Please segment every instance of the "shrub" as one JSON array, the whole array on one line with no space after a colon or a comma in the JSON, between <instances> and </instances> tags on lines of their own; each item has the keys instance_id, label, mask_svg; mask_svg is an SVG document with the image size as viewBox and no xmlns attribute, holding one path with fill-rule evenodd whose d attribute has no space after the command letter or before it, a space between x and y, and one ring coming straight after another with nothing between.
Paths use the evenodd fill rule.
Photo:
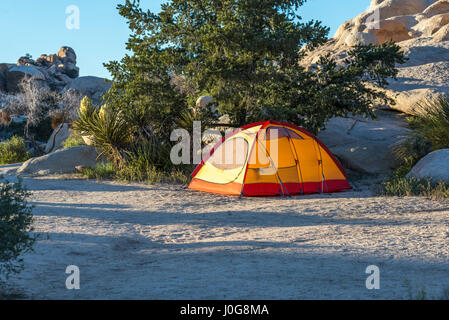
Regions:
<instances>
[{"instance_id":1,"label":"shrub","mask_svg":"<svg viewBox=\"0 0 449 320\"><path fill-rule=\"evenodd\" d=\"M181 170L175 170L170 160L171 144L158 138L154 135L147 134L143 138L138 132L137 127L130 124L129 119L125 118L122 112L104 105L98 110L87 97L82 100L77 119L72 123L77 136L89 136L93 143L110 162L105 165L100 164L95 168L89 168L83 169L82 174L86 177L92 179L111 179L115 178L126 181L135 181L151 183L166 182L178 182L187 183L189 177Z\"/></svg>"},{"instance_id":2,"label":"shrub","mask_svg":"<svg viewBox=\"0 0 449 320\"><path fill-rule=\"evenodd\" d=\"M413 167L419 160L431 152L437 150L445 148L449 148L449 100L447 96L442 95L433 100L425 100L415 105L416 116L411 116L407 118L409 125L413 132L408 138L400 142L393 147L393 152L397 160L397 166L396 177L404 177Z\"/></svg>"},{"instance_id":3,"label":"shrub","mask_svg":"<svg viewBox=\"0 0 449 320\"><path fill-rule=\"evenodd\" d=\"M398 170L397 175L401 176L405 176L413 167L418 161L432 151L432 143L424 138L422 135L416 133L395 145L393 149L393 152L397 161Z\"/></svg>"},{"instance_id":4,"label":"shrub","mask_svg":"<svg viewBox=\"0 0 449 320\"><path fill-rule=\"evenodd\" d=\"M71 134L64 143L64 148L68 148L77 146L81 146L86 145L82 137L77 134Z\"/></svg>"},{"instance_id":5,"label":"shrub","mask_svg":"<svg viewBox=\"0 0 449 320\"><path fill-rule=\"evenodd\" d=\"M20 93L15 95L7 95L4 101L4 110L11 116L17 117L26 116L23 128L23 136L34 144L35 149L40 149L39 145L34 140L47 141L52 132L52 117L58 115L62 118L58 121L67 121L73 119L74 108L79 106L80 96L78 93L72 90L66 90L61 93L40 85L40 82L33 78L25 77L20 84Z\"/></svg>"},{"instance_id":6,"label":"shrub","mask_svg":"<svg viewBox=\"0 0 449 320\"><path fill-rule=\"evenodd\" d=\"M449 148L449 97L442 95L433 100L426 100L417 104L415 109L417 113L416 117L411 117L409 121L411 128L432 144L432 149L435 150Z\"/></svg>"},{"instance_id":7,"label":"shrub","mask_svg":"<svg viewBox=\"0 0 449 320\"><path fill-rule=\"evenodd\" d=\"M0 177L0 279L7 278L10 274L20 272L23 268L23 261L20 257L20 255L31 250L36 238L28 234L33 230L32 225L33 221L32 208L27 203L27 199L30 194L22 185L20 180L16 183L11 183L5 180Z\"/></svg>"},{"instance_id":8,"label":"shrub","mask_svg":"<svg viewBox=\"0 0 449 320\"><path fill-rule=\"evenodd\" d=\"M0 165L17 163L25 161L30 158L30 155L27 148L25 140L22 138L17 136L13 136L12 138L1 143L0 144Z\"/></svg>"},{"instance_id":9,"label":"shrub","mask_svg":"<svg viewBox=\"0 0 449 320\"><path fill-rule=\"evenodd\" d=\"M96 166L97 167L91 168L83 168L81 172L83 176L87 178L88 179L98 179L96 180L105 179L114 179L116 176L116 170L112 163L107 163L105 164L101 163Z\"/></svg>"},{"instance_id":10,"label":"shrub","mask_svg":"<svg viewBox=\"0 0 449 320\"><path fill-rule=\"evenodd\" d=\"M178 183L187 184L190 178L187 173L182 170L174 170L170 172L164 172L157 169L149 164L143 168L134 164L129 164L119 171L118 174L119 179L130 182L135 181L144 182L149 184L168 183Z\"/></svg>"},{"instance_id":11,"label":"shrub","mask_svg":"<svg viewBox=\"0 0 449 320\"><path fill-rule=\"evenodd\" d=\"M152 184L163 182L187 183L189 178L187 173L185 171L189 169L185 167L175 169L170 160L170 153L171 149L170 145L154 141L147 141L133 147L131 149L127 156L124 167L118 172L118 177L123 180L128 181L140 181Z\"/></svg>"},{"instance_id":12,"label":"shrub","mask_svg":"<svg viewBox=\"0 0 449 320\"><path fill-rule=\"evenodd\" d=\"M418 179L413 177L409 178L394 176L388 182L383 183L382 188L381 194L389 196L398 196L402 197L407 196L424 196L436 200L449 199L449 186L443 182L435 183L428 179Z\"/></svg>"}]
</instances>

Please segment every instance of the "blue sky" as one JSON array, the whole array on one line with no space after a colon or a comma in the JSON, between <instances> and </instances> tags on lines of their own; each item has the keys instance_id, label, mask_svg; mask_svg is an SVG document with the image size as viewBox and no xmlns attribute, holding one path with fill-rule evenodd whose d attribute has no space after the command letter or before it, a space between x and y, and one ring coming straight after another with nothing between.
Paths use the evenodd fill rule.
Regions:
<instances>
[{"instance_id":1,"label":"blue sky","mask_svg":"<svg viewBox=\"0 0 449 320\"><path fill-rule=\"evenodd\" d=\"M19 57L29 53L35 58L39 57L42 53L49 54L56 53L61 46L71 46L77 53L81 76L91 75L103 77L109 77L108 71L103 67L102 63L112 60L119 60L126 52L125 46L129 33L125 20L117 13L116 4L125 2L120 0L0 0L0 39L1 43L0 56L0 63L15 63ZM331 28L331 37L335 32L339 25L362 12L369 6L370 0L309 0L298 12L305 20L318 19ZM80 30L70 30L66 28L66 7L76 5L80 11ZM160 4L167 0L141 0L142 6L156 12L160 9Z\"/></svg>"}]
</instances>

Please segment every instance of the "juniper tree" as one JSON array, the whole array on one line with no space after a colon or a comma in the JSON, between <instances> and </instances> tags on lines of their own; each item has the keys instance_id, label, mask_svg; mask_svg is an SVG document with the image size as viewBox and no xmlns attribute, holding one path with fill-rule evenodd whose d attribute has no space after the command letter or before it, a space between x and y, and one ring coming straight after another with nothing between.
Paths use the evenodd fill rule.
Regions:
<instances>
[{"instance_id":1,"label":"juniper tree","mask_svg":"<svg viewBox=\"0 0 449 320\"><path fill-rule=\"evenodd\" d=\"M305 127L315 133L324 127L327 120L335 115L344 116L350 113L370 115L375 102L392 103L383 93L372 86L384 87L388 85L387 79L397 77L396 64L404 62L404 57L398 46L393 43L388 43L378 46L357 47L350 51L344 65L339 65L328 56L323 58L312 68L306 69L299 63L306 53L326 42L329 29L317 21L303 22L298 13L306 0L173 0L163 4L160 14L142 10L139 0L128 1L118 6L119 13L127 20L131 33L127 46L130 51L120 62L114 61L106 64L113 77L114 83L106 98L113 104L127 111L131 121L139 123L141 128L148 126L162 130L168 130L176 117L185 109L192 106L199 95L213 95L220 112L229 115L234 125L239 126L250 122L270 119L288 121ZM179 78L184 83L180 87Z\"/></svg>"},{"instance_id":2,"label":"juniper tree","mask_svg":"<svg viewBox=\"0 0 449 320\"><path fill-rule=\"evenodd\" d=\"M33 230L33 221L32 208L27 203L30 193L23 187L21 179L15 183L11 183L0 176L0 283L11 274L18 273L22 270L24 265L21 255L32 250L36 237L30 234Z\"/></svg>"}]
</instances>

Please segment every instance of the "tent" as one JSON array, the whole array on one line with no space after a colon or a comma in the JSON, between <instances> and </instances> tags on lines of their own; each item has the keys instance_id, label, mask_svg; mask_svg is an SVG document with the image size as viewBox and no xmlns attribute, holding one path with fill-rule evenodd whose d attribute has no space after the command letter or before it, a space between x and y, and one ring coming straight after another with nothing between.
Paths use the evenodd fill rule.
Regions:
<instances>
[{"instance_id":1,"label":"tent","mask_svg":"<svg viewBox=\"0 0 449 320\"><path fill-rule=\"evenodd\" d=\"M222 139L203 160L192 174L192 180L188 188L194 190L228 195L245 196L286 196L306 194L336 192L351 189L344 170L338 161L320 140L310 133L296 125L273 121L267 121L248 125L239 129Z\"/></svg>"}]
</instances>

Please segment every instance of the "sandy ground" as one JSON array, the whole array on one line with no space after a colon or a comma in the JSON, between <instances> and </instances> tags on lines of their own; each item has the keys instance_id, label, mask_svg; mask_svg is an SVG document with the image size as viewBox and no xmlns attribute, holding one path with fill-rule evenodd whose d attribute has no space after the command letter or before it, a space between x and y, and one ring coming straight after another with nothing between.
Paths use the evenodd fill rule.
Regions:
<instances>
[{"instance_id":1,"label":"sandy ground","mask_svg":"<svg viewBox=\"0 0 449 320\"><path fill-rule=\"evenodd\" d=\"M368 189L336 194L295 197L290 199L274 198L242 199L212 195L189 191L180 186L161 185L157 186L76 180L63 180L46 177L27 178L23 181L33 193L31 202L35 207L35 228L40 237L34 252L25 256L26 267L23 273L12 277L9 283L31 299L405 299L414 298L422 288L429 298L440 298L444 290L449 287L449 204L434 202L419 198L387 198L374 196ZM65 269L68 265L77 265L81 272L81 290L67 290ZM380 290L367 290L365 270L370 264L380 267Z\"/></svg>"}]
</instances>

